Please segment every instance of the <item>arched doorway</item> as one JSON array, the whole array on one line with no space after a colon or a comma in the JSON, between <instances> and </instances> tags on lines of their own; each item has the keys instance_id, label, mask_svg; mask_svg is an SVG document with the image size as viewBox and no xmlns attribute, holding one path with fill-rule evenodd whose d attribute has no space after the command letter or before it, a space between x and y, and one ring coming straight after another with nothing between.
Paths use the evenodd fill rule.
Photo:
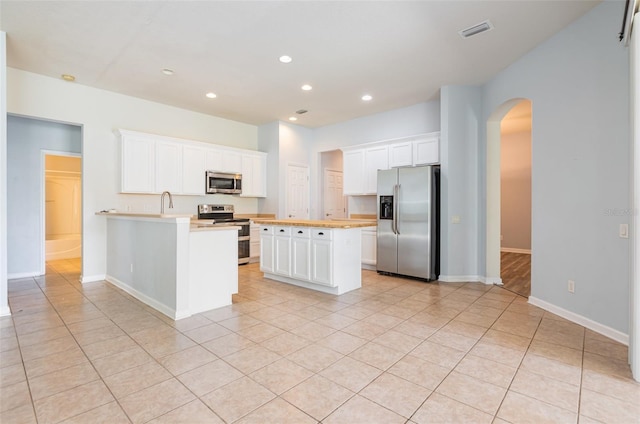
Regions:
<instances>
[{"instance_id":1,"label":"arched doorway","mask_svg":"<svg viewBox=\"0 0 640 424\"><path fill-rule=\"evenodd\" d=\"M525 103L531 105L530 100L523 98L514 98L498 106L489 117L487 121L487 147L486 170L487 174L486 185L487 200L486 209L486 281L502 285L501 272L501 157L502 123L507 114L519 104ZM528 118L530 124L532 118Z\"/></svg>"}]
</instances>

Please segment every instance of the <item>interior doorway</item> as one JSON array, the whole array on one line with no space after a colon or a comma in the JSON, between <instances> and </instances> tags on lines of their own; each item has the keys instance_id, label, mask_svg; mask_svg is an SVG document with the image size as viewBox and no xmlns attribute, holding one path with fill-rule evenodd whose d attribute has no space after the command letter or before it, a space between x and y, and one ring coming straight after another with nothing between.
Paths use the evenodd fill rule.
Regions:
<instances>
[{"instance_id":1,"label":"interior doorway","mask_svg":"<svg viewBox=\"0 0 640 424\"><path fill-rule=\"evenodd\" d=\"M500 253L500 275L504 288L528 298L531 292L531 121L531 101L523 100L510 109L500 122L500 240L501 244Z\"/></svg>"},{"instance_id":2,"label":"interior doorway","mask_svg":"<svg viewBox=\"0 0 640 424\"><path fill-rule=\"evenodd\" d=\"M82 169L80 155L71 153L43 151L43 164L44 188L43 192L44 202L42 209L43 213L44 238L43 243L46 271L50 269L51 265L55 265L59 268L62 263L70 266L79 267L81 262L82 242Z\"/></svg>"}]
</instances>

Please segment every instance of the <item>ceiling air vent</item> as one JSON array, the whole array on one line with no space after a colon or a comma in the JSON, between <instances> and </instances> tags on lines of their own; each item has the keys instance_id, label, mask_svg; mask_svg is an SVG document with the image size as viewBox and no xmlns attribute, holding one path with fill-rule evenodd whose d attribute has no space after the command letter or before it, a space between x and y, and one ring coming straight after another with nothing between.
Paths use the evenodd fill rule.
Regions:
<instances>
[{"instance_id":1,"label":"ceiling air vent","mask_svg":"<svg viewBox=\"0 0 640 424\"><path fill-rule=\"evenodd\" d=\"M487 20L480 23L465 29L458 32L462 38L467 38L489 30L493 29L493 26L489 20Z\"/></svg>"},{"instance_id":2,"label":"ceiling air vent","mask_svg":"<svg viewBox=\"0 0 640 424\"><path fill-rule=\"evenodd\" d=\"M299 109L301 110L297 110L296 113L297 114L303 114L308 112L308 111L304 109Z\"/></svg>"}]
</instances>

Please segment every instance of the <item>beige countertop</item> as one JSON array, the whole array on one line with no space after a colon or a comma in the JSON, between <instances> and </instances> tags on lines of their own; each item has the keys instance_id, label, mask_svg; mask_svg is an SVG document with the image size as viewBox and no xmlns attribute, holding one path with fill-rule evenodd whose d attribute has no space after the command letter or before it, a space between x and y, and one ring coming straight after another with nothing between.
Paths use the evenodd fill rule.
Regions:
<instances>
[{"instance_id":1,"label":"beige countertop","mask_svg":"<svg viewBox=\"0 0 640 424\"><path fill-rule=\"evenodd\" d=\"M191 214L172 214L142 213L120 212L96 212L96 215L112 216L121 217L146 218L156 218L160 219L175 218L188 218L190 219L194 216Z\"/></svg>"},{"instance_id":2,"label":"beige countertop","mask_svg":"<svg viewBox=\"0 0 640 424\"><path fill-rule=\"evenodd\" d=\"M190 231L192 232L205 231L223 231L232 230L236 231L240 230L240 226L221 226L202 224L191 224L190 227Z\"/></svg>"},{"instance_id":3,"label":"beige countertop","mask_svg":"<svg viewBox=\"0 0 640 424\"><path fill-rule=\"evenodd\" d=\"M309 227L342 229L357 228L376 226L375 222L356 220L296 220L292 219L278 220L272 219L274 220L262 220L259 222L263 225L297 226Z\"/></svg>"}]
</instances>

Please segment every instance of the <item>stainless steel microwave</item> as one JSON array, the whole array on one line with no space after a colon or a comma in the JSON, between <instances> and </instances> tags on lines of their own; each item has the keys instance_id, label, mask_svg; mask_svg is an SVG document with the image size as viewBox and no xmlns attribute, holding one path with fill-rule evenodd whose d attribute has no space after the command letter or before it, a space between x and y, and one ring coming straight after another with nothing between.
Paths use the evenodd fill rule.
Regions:
<instances>
[{"instance_id":1,"label":"stainless steel microwave","mask_svg":"<svg viewBox=\"0 0 640 424\"><path fill-rule=\"evenodd\" d=\"M230 194L242 194L242 174L226 173L214 171L206 171L206 194L213 194L217 193Z\"/></svg>"}]
</instances>

